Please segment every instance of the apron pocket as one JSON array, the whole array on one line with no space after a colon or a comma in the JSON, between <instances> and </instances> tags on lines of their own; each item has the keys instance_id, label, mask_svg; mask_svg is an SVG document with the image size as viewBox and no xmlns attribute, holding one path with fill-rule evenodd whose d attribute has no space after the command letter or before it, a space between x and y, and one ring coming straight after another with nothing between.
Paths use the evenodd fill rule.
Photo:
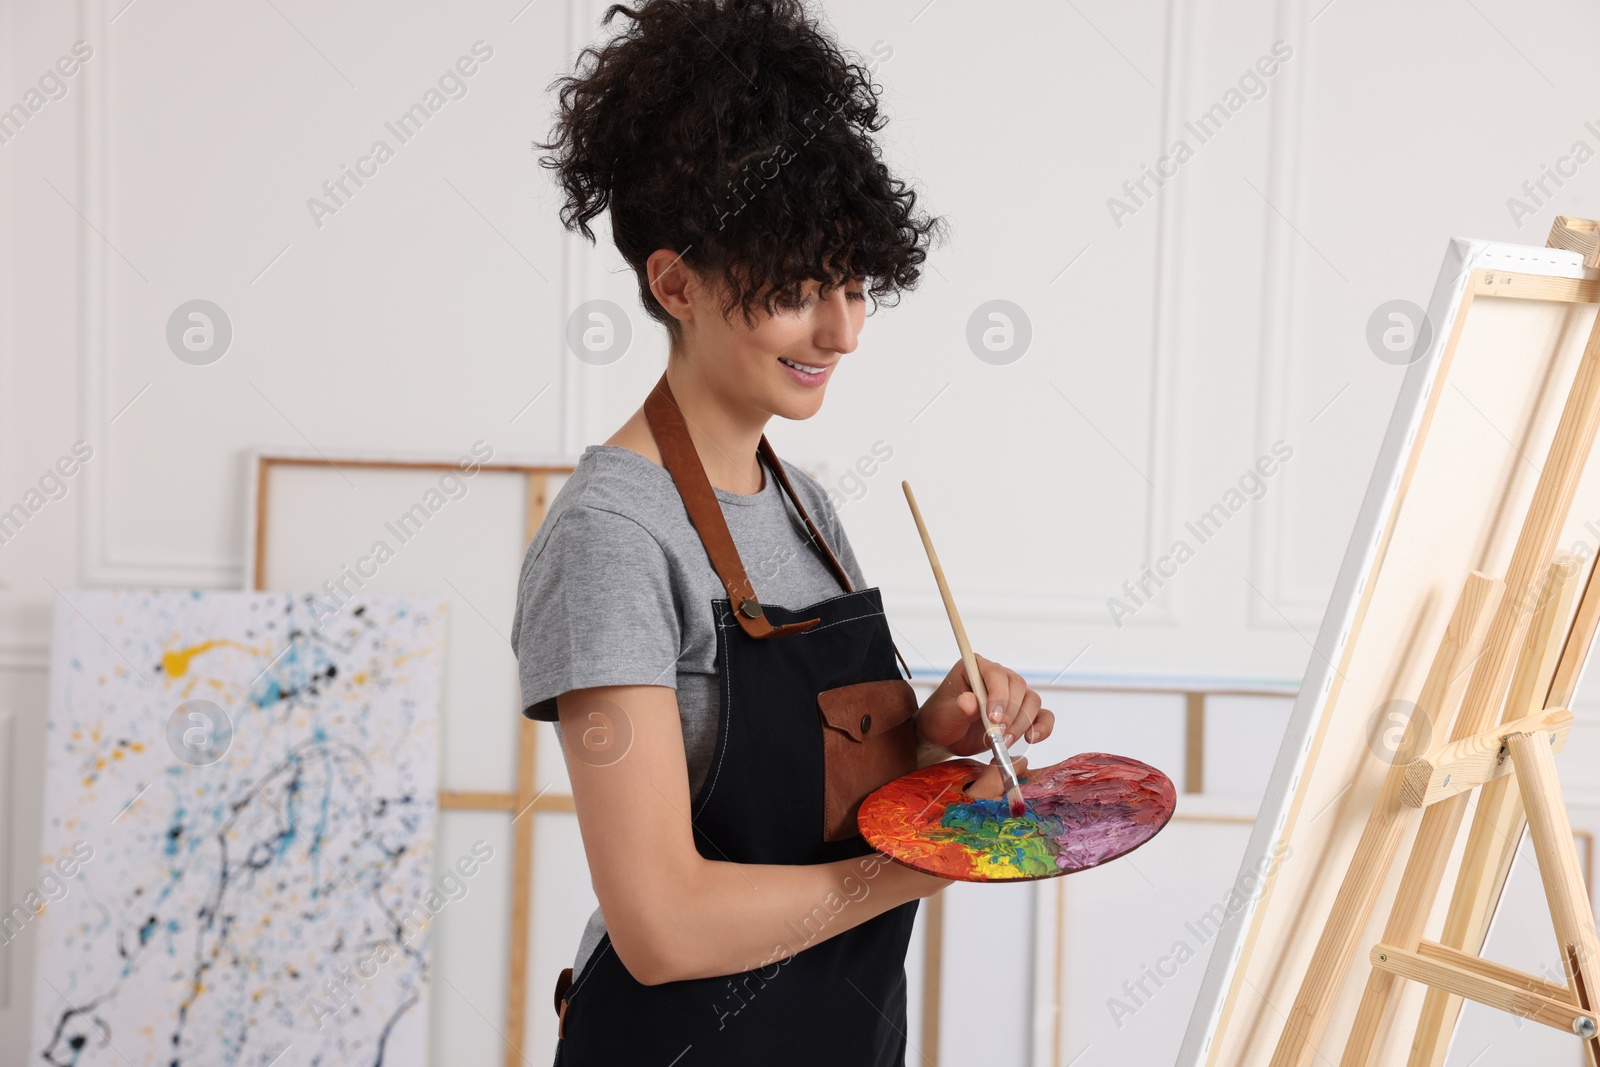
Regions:
<instances>
[{"instance_id":1,"label":"apron pocket","mask_svg":"<svg viewBox=\"0 0 1600 1067\"><path fill-rule=\"evenodd\" d=\"M848 685L820 692L817 697L823 728L825 776L824 841L843 841L859 834L856 820L858 808L867 795L888 782L916 770L916 738L914 716L918 708L915 691L909 683L899 678Z\"/></svg>"}]
</instances>

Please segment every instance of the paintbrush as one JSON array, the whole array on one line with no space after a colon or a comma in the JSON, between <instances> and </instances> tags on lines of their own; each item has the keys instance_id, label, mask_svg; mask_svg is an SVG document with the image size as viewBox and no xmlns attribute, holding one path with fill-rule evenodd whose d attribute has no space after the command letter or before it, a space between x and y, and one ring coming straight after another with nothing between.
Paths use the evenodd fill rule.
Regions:
<instances>
[{"instance_id":1,"label":"paintbrush","mask_svg":"<svg viewBox=\"0 0 1600 1067\"><path fill-rule=\"evenodd\" d=\"M933 545L909 483L902 480L902 486L927 555L960 651L970 688L978 700L979 712L995 762L1000 770L1010 813L1014 817L1021 817L1026 811L1015 766L1007 749L1003 726L990 720L986 711L987 695L975 658Z\"/></svg>"}]
</instances>

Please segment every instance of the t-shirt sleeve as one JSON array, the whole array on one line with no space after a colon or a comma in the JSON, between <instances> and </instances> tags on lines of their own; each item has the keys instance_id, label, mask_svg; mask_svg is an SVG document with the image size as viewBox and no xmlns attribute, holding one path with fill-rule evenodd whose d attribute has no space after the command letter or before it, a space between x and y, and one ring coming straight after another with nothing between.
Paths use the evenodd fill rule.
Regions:
<instances>
[{"instance_id":1,"label":"t-shirt sleeve","mask_svg":"<svg viewBox=\"0 0 1600 1067\"><path fill-rule=\"evenodd\" d=\"M609 511L579 504L565 509L536 553L532 547L522 570L512 640L518 663L524 715L542 721L557 721L556 697L571 690L608 685L662 685L675 688L681 635L666 554L652 534L635 520Z\"/></svg>"}]
</instances>

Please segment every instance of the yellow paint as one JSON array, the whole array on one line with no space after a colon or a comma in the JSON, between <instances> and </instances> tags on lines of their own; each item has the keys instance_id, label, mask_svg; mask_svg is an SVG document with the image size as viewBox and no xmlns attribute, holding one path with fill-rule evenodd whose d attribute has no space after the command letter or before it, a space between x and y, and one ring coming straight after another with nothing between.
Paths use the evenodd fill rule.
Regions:
<instances>
[{"instance_id":1,"label":"yellow paint","mask_svg":"<svg viewBox=\"0 0 1600 1067\"><path fill-rule=\"evenodd\" d=\"M165 651L162 656L163 669L170 678L179 678L186 674L193 658L217 647L232 645L238 648L237 643L224 640L212 640L184 649Z\"/></svg>"},{"instance_id":2,"label":"yellow paint","mask_svg":"<svg viewBox=\"0 0 1600 1067\"><path fill-rule=\"evenodd\" d=\"M193 659L214 648L225 647L232 647L254 654L262 654L263 649L256 649L242 643L225 639L204 642L191 647L164 652L162 656L163 669L168 676L174 678L181 677L187 673ZM212 684L220 686L220 681Z\"/></svg>"},{"instance_id":3,"label":"yellow paint","mask_svg":"<svg viewBox=\"0 0 1600 1067\"><path fill-rule=\"evenodd\" d=\"M1006 860L998 862L993 855L975 851L973 858L976 872L994 879L1002 879L1015 876L1017 872L1013 864Z\"/></svg>"}]
</instances>

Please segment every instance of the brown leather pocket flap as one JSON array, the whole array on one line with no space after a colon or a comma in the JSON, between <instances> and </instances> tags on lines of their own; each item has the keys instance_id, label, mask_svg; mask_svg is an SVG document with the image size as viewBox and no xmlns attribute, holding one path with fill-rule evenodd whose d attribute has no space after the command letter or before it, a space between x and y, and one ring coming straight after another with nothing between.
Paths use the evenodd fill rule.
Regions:
<instances>
[{"instance_id":1,"label":"brown leather pocket flap","mask_svg":"<svg viewBox=\"0 0 1600 1067\"><path fill-rule=\"evenodd\" d=\"M906 722L917 710L916 692L904 679L888 679L844 686L820 692L818 702L826 725L846 735L856 742L863 742L869 737L885 733Z\"/></svg>"}]
</instances>

